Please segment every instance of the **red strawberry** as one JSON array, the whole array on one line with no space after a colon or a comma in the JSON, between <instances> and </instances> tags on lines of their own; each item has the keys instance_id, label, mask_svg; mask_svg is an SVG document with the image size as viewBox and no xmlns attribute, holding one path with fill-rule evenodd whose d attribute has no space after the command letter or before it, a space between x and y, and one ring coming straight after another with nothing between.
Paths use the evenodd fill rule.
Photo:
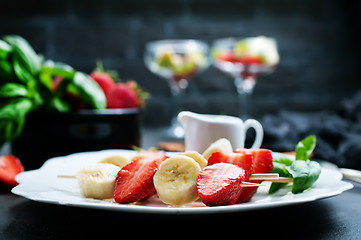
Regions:
<instances>
[{"instance_id":1,"label":"red strawberry","mask_svg":"<svg viewBox=\"0 0 361 240\"><path fill-rule=\"evenodd\" d=\"M232 153L216 152L212 154L208 160L208 165L211 165L216 163L220 163L220 162L233 164L238 166L244 169L246 174L246 178L247 178L252 174L253 166L253 157L251 153L238 153L234 152Z\"/></svg>"},{"instance_id":2,"label":"red strawberry","mask_svg":"<svg viewBox=\"0 0 361 240\"><path fill-rule=\"evenodd\" d=\"M253 173L270 173L273 169L273 162L272 151L267 149L238 149L233 152L238 153L245 153L252 154L253 158L254 158L253 169Z\"/></svg>"},{"instance_id":3,"label":"red strawberry","mask_svg":"<svg viewBox=\"0 0 361 240\"><path fill-rule=\"evenodd\" d=\"M109 74L102 72L94 72L90 74L90 77L98 83L98 84L102 89L105 94L111 89L114 85L115 84L113 79Z\"/></svg>"},{"instance_id":4,"label":"red strawberry","mask_svg":"<svg viewBox=\"0 0 361 240\"><path fill-rule=\"evenodd\" d=\"M130 163L123 167L118 173L116 179L116 183L114 195L114 200L119 203L130 203L139 201L147 198L151 196L156 193L156 191L153 182L153 177L158 168L160 164L166 157L162 157L160 158L142 158L134 160Z\"/></svg>"},{"instance_id":5,"label":"red strawberry","mask_svg":"<svg viewBox=\"0 0 361 240\"><path fill-rule=\"evenodd\" d=\"M236 61L235 58L234 53L231 51L227 51L229 52L224 52L219 55L218 58L223 61L233 62Z\"/></svg>"},{"instance_id":6,"label":"red strawberry","mask_svg":"<svg viewBox=\"0 0 361 240\"><path fill-rule=\"evenodd\" d=\"M22 164L19 159L14 156L10 155L5 155L0 157L0 184L5 186L6 187L13 187L17 185L18 184L15 179L15 176L19 173L24 171L24 168Z\"/></svg>"},{"instance_id":7,"label":"red strawberry","mask_svg":"<svg viewBox=\"0 0 361 240\"><path fill-rule=\"evenodd\" d=\"M200 199L201 198L202 202L209 206L216 206L231 205L235 203L239 197L241 192L240 184L244 181L245 177L245 171L241 168L235 165L226 163L217 163L206 167L199 172L197 184L197 188Z\"/></svg>"},{"instance_id":8,"label":"red strawberry","mask_svg":"<svg viewBox=\"0 0 361 240\"><path fill-rule=\"evenodd\" d=\"M107 103L107 108L134 108L138 106L138 97L135 91L129 85L122 83L117 83L106 93Z\"/></svg>"},{"instance_id":9,"label":"red strawberry","mask_svg":"<svg viewBox=\"0 0 361 240\"><path fill-rule=\"evenodd\" d=\"M234 152L245 153L250 153L253 155L254 161L253 168L253 172L251 173L270 173L273 169L273 162L272 151L267 149L238 149ZM258 187L246 187L248 188L243 188L240 196L238 200L237 199L237 203L249 201L257 191ZM260 183L263 181L248 181L251 182L256 183Z\"/></svg>"},{"instance_id":10,"label":"red strawberry","mask_svg":"<svg viewBox=\"0 0 361 240\"><path fill-rule=\"evenodd\" d=\"M246 65L256 64L260 64L262 63L262 59L258 56L243 56L241 57L240 57L236 60L239 62Z\"/></svg>"}]
</instances>

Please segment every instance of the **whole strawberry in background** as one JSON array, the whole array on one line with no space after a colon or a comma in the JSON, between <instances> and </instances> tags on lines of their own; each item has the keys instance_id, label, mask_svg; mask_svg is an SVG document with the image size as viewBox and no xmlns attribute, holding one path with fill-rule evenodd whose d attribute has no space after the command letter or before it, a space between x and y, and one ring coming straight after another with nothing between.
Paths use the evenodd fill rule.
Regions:
<instances>
[{"instance_id":1,"label":"whole strawberry in background","mask_svg":"<svg viewBox=\"0 0 361 240\"><path fill-rule=\"evenodd\" d=\"M134 108L138 107L138 97L135 91L125 83L116 83L106 94L107 104L107 108Z\"/></svg>"},{"instance_id":2,"label":"whole strawberry in background","mask_svg":"<svg viewBox=\"0 0 361 240\"><path fill-rule=\"evenodd\" d=\"M130 80L124 83L122 82L118 82L119 80L117 72L114 71L104 70L102 63L99 61L97 61L97 68L89 76L94 79L104 91L107 101L107 108L143 108L145 105L145 99L149 98L149 94L141 89L138 84L134 81Z\"/></svg>"},{"instance_id":3,"label":"whole strawberry in background","mask_svg":"<svg viewBox=\"0 0 361 240\"><path fill-rule=\"evenodd\" d=\"M104 70L103 65L101 61L97 61L96 63L96 67L90 75L91 78L97 82L100 87L101 87L105 94L115 85L115 81L114 80L118 78L118 76L117 72L113 71Z\"/></svg>"},{"instance_id":4,"label":"whole strawberry in background","mask_svg":"<svg viewBox=\"0 0 361 240\"><path fill-rule=\"evenodd\" d=\"M108 74L104 72L94 72L90 74L90 77L96 81L105 93L107 93L114 85L115 84L113 78Z\"/></svg>"}]
</instances>

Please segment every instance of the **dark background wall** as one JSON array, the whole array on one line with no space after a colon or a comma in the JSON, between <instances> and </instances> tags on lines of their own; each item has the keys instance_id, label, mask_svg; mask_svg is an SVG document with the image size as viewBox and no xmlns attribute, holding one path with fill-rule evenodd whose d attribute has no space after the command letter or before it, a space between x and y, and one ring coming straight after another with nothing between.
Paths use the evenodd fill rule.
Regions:
<instances>
[{"instance_id":1,"label":"dark background wall","mask_svg":"<svg viewBox=\"0 0 361 240\"><path fill-rule=\"evenodd\" d=\"M159 125L166 124L170 117L169 90L166 82L148 71L143 64L144 45L149 41L167 38L196 38L211 43L215 38L233 36L252 36L263 35L275 37L278 42L281 61L274 74L262 77L256 86L254 94L254 112L258 117L268 113L275 113L282 109L312 111L332 108L342 99L349 97L361 88L359 73L361 50L361 36L360 1L314 0L291 1L287 0L255 0L251 1L239 0L151 0L146 1L134 0L44 0L32 1L13 0L1 2L0 35L11 34L19 34L26 38L38 53L42 53L47 58L65 62L77 69L90 73L95 66L96 59L101 59L106 68L117 70L124 79L132 78L152 94L144 119L146 125ZM237 105L236 91L230 79L211 67L191 83L187 92L188 97L183 99L183 108L199 112L237 114Z\"/></svg>"}]
</instances>

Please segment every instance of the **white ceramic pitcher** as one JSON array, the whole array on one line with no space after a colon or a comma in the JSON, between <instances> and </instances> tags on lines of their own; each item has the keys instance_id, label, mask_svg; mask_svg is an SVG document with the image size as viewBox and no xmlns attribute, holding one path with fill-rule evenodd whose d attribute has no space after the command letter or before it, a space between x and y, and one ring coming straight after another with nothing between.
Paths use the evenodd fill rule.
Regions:
<instances>
[{"instance_id":1,"label":"white ceramic pitcher","mask_svg":"<svg viewBox=\"0 0 361 240\"><path fill-rule=\"evenodd\" d=\"M183 111L178 114L178 121L181 123L185 130L185 146L186 150L193 150L201 153L212 143L221 138L226 138L231 142L233 149L244 148L245 139L246 133L249 128L255 128L255 139L252 148L258 148L261 146L263 138L263 129L261 124L256 119L249 119L243 122L240 118L229 116L221 115L199 114L187 111Z\"/></svg>"}]
</instances>

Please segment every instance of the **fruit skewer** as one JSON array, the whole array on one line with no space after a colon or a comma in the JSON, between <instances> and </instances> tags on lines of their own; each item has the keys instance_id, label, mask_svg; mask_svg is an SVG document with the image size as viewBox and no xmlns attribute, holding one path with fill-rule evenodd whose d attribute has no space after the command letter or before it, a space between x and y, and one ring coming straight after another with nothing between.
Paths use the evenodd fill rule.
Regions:
<instances>
[{"instance_id":1,"label":"fruit skewer","mask_svg":"<svg viewBox=\"0 0 361 240\"><path fill-rule=\"evenodd\" d=\"M262 174L252 174L249 179L253 181L254 180L267 181L281 183L289 183L293 182L293 179L291 178L283 177L279 177L279 174L275 173L264 173ZM242 187L247 187L264 186L264 184L259 184L248 182L242 182ZM76 176L74 175L57 175L58 178L65 178L72 179L76 179Z\"/></svg>"}]
</instances>

